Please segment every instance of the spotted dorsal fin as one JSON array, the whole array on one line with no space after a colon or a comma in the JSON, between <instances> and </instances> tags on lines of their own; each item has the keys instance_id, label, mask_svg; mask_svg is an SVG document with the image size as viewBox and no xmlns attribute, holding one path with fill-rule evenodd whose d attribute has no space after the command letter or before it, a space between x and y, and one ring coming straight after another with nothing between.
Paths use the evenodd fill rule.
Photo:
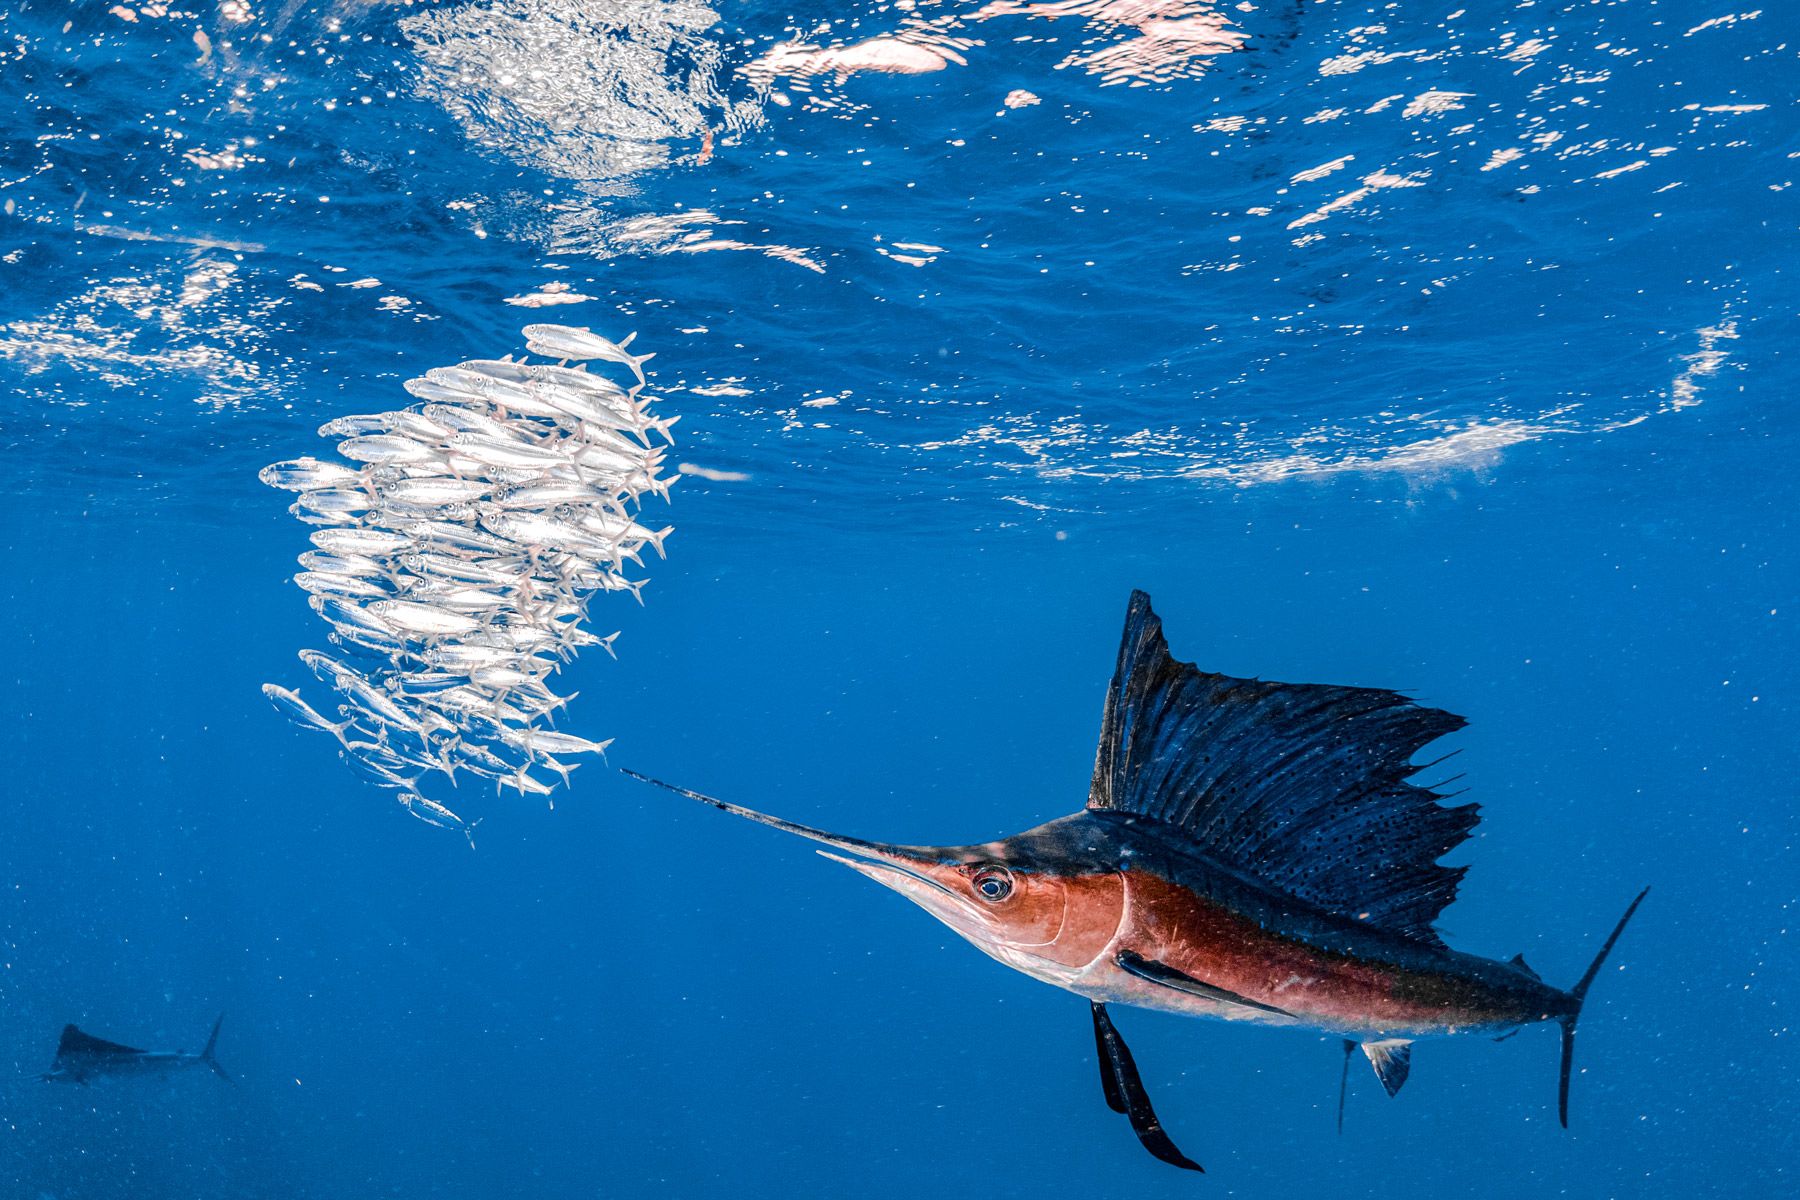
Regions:
<instances>
[{"instance_id":1,"label":"spotted dorsal fin","mask_svg":"<svg viewBox=\"0 0 1800 1200\"><path fill-rule=\"evenodd\" d=\"M1437 792L1405 781L1419 769L1410 759L1422 746L1463 726L1462 718L1381 689L1276 683L1207 673L1172 658L1147 594L1134 591L1105 711L1088 807L1155 819L1178 829L1204 855L1270 888L1316 906L1427 943L1440 941L1432 923L1455 895L1464 868L1438 866L1437 859L1464 841L1478 820L1476 805L1444 807Z\"/></svg>"}]
</instances>

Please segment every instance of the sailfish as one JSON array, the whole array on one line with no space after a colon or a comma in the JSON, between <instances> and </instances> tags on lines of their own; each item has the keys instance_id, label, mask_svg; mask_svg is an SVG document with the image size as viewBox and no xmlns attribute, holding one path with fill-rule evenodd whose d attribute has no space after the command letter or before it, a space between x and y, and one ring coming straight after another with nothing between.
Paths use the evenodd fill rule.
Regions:
<instances>
[{"instance_id":1,"label":"sailfish","mask_svg":"<svg viewBox=\"0 0 1800 1200\"><path fill-rule=\"evenodd\" d=\"M1504 962L1449 949L1435 925L1467 869L1437 861L1467 839L1479 820L1477 808L1410 780L1433 764L1412 761L1423 747L1465 725L1462 718L1384 689L1272 682L1204 672L1173 658L1148 594L1131 595L1085 809L997 842L939 848L874 842L811 828L632 772L625 773L731 813L825 844L820 853L905 896L994 960L1088 999L1105 1099L1154 1157L1180 1168L1203 1169L1179 1150L1157 1117L1132 1055L1107 1009L1113 1005L1327 1033L1344 1041L1338 1113L1340 1131L1349 1059L1360 1048L1390 1096L1408 1079L1412 1044L1420 1039L1466 1034L1502 1037L1536 1021L1560 1025L1559 1119L1566 1128L1574 1037L1589 987L1648 890L1632 901L1580 981L1566 991L1544 981L1520 956Z\"/></svg>"}]
</instances>

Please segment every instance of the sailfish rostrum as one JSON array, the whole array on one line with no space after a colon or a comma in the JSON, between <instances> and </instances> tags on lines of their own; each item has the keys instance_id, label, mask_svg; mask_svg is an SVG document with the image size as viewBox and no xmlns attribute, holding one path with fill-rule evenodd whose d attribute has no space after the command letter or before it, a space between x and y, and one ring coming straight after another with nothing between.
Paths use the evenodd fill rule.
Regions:
<instances>
[{"instance_id":1,"label":"sailfish rostrum","mask_svg":"<svg viewBox=\"0 0 1800 1200\"><path fill-rule=\"evenodd\" d=\"M1008 838L979 845L932 847L879 843L820 831L630 772L626 773L732 813L826 844L824 855L909 898L995 960L1089 999L1105 1098L1155 1157L1182 1168L1202 1169L1179 1151L1156 1117L1132 1055L1108 1013L1109 1004L1330 1033L1365 1053L1390 1096L1406 1082L1414 1040L1460 1034L1505 1035L1528 1023L1554 1021L1561 1027L1558 1115L1565 1128L1574 1037L1588 988L1646 893L1637 895L1576 986L1564 991L1543 981L1521 958L1494 961L1448 948L1434 926L1467 869L1437 861L1464 841L1479 820L1475 804L1447 805L1437 789L1412 783L1417 751L1466 722L1386 689L1271 682L1207 673L1173 659L1147 594L1132 594L1085 810Z\"/></svg>"}]
</instances>

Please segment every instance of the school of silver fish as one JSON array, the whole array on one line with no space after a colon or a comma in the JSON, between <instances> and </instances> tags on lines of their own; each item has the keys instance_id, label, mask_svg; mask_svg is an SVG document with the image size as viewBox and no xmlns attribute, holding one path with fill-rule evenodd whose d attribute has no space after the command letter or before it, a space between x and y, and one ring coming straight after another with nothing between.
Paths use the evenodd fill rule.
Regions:
<instances>
[{"instance_id":1,"label":"school of silver fish","mask_svg":"<svg viewBox=\"0 0 1800 1200\"><path fill-rule=\"evenodd\" d=\"M660 471L675 420L653 414L640 354L584 328L536 323L524 328L528 354L435 368L403 385L419 402L401 410L333 419L318 431L338 441L339 462L307 457L270 464L258 477L270 487L298 493L289 511L315 529L294 580L329 627L337 655L304 649L299 658L331 693L335 720L292 689L265 683L263 693L294 722L335 735L346 758L420 820L470 836L476 823L423 794L422 780L440 773L455 786L459 771L520 793L549 797L574 767L570 756L604 752L608 744L555 729L556 716L575 696L557 694L549 681L580 649L598 645L611 654L616 633L597 637L586 628L589 602L599 592L629 592L642 603L642 549L662 554L671 527L653 530L639 522L645 495L666 499L676 477ZM593 360L630 373L628 386L586 366Z\"/></svg>"}]
</instances>

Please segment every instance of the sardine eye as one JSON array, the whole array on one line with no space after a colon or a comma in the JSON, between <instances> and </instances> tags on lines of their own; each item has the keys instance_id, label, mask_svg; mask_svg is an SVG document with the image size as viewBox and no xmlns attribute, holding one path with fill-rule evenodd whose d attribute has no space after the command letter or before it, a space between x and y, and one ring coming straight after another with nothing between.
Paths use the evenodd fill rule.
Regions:
<instances>
[{"instance_id":1,"label":"sardine eye","mask_svg":"<svg viewBox=\"0 0 1800 1200\"><path fill-rule=\"evenodd\" d=\"M1012 873L1003 866L989 866L979 870L971 877L976 894L988 902L997 903L1006 899L1012 892L1014 888Z\"/></svg>"}]
</instances>

